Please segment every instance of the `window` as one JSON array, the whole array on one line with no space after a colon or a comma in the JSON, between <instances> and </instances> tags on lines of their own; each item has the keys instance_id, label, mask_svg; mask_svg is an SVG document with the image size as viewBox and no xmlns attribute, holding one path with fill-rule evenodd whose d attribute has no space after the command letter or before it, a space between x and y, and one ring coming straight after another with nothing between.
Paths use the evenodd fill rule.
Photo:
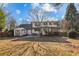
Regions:
<instances>
[{"instance_id":1,"label":"window","mask_svg":"<svg viewBox=\"0 0 79 59\"><path fill-rule=\"evenodd\" d=\"M33 30L37 31L41 31L40 30L39 28L37 28Z\"/></svg>"},{"instance_id":2,"label":"window","mask_svg":"<svg viewBox=\"0 0 79 59\"><path fill-rule=\"evenodd\" d=\"M47 25L47 22L44 22L44 25Z\"/></svg>"},{"instance_id":3,"label":"window","mask_svg":"<svg viewBox=\"0 0 79 59\"><path fill-rule=\"evenodd\" d=\"M26 33L25 29L20 30L24 33Z\"/></svg>"},{"instance_id":4,"label":"window","mask_svg":"<svg viewBox=\"0 0 79 59\"><path fill-rule=\"evenodd\" d=\"M35 23L35 26L40 26L40 23L36 22L38 23Z\"/></svg>"},{"instance_id":5,"label":"window","mask_svg":"<svg viewBox=\"0 0 79 59\"><path fill-rule=\"evenodd\" d=\"M54 25L57 25L57 22L53 22Z\"/></svg>"},{"instance_id":6,"label":"window","mask_svg":"<svg viewBox=\"0 0 79 59\"><path fill-rule=\"evenodd\" d=\"M49 25L52 25L52 22L49 22Z\"/></svg>"},{"instance_id":7,"label":"window","mask_svg":"<svg viewBox=\"0 0 79 59\"><path fill-rule=\"evenodd\" d=\"M16 30L16 32L20 32L20 30Z\"/></svg>"},{"instance_id":8,"label":"window","mask_svg":"<svg viewBox=\"0 0 79 59\"><path fill-rule=\"evenodd\" d=\"M24 31L24 29L21 30Z\"/></svg>"}]
</instances>

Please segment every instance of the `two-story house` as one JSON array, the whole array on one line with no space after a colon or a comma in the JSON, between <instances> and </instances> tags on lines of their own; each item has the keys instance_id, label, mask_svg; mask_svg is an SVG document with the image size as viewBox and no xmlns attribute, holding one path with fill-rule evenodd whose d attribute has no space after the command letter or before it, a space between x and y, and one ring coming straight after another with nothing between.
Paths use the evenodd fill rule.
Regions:
<instances>
[{"instance_id":1,"label":"two-story house","mask_svg":"<svg viewBox=\"0 0 79 59\"><path fill-rule=\"evenodd\" d=\"M34 21L32 22L30 23L32 24L22 24L17 27L19 28L15 28L14 31L14 36L22 36L27 34L28 35L36 34L37 35L41 35L39 34L45 35L50 32L53 33L54 33L58 32L59 28L58 30L58 22L56 21L46 21L40 22Z\"/></svg>"},{"instance_id":2,"label":"two-story house","mask_svg":"<svg viewBox=\"0 0 79 59\"><path fill-rule=\"evenodd\" d=\"M49 32L53 33L54 32L58 32L58 22L56 21L47 21L39 22L35 21L33 22L32 23L32 33L40 34L41 33L43 35L45 35Z\"/></svg>"}]
</instances>

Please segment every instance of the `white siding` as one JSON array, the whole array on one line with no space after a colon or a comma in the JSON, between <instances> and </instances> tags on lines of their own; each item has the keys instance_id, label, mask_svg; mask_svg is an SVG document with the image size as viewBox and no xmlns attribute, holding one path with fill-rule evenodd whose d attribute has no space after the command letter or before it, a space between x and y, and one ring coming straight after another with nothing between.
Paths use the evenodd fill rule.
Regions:
<instances>
[{"instance_id":1,"label":"white siding","mask_svg":"<svg viewBox=\"0 0 79 59\"><path fill-rule=\"evenodd\" d=\"M22 28L15 28L14 31L14 36L21 36L26 35L26 29Z\"/></svg>"},{"instance_id":2,"label":"white siding","mask_svg":"<svg viewBox=\"0 0 79 59\"><path fill-rule=\"evenodd\" d=\"M31 30L26 30L28 31L28 35L31 35Z\"/></svg>"}]
</instances>

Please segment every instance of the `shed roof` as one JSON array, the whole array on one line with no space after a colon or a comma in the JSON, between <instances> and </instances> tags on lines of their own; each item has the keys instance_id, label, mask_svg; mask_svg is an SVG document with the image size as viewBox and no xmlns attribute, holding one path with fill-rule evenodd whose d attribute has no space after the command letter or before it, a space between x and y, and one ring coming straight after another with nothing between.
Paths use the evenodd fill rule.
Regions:
<instances>
[{"instance_id":1,"label":"shed roof","mask_svg":"<svg viewBox=\"0 0 79 59\"><path fill-rule=\"evenodd\" d=\"M32 26L32 24L21 24L17 27L28 29L26 30L31 30Z\"/></svg>"}]
</instances>

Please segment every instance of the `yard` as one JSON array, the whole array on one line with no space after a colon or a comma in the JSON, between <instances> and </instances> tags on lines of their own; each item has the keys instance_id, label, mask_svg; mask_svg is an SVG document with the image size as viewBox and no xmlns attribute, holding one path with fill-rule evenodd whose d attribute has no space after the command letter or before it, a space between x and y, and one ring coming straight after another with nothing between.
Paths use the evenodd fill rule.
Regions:
<instances>
[{"instance_id":1,"label":"yard","mask_svg":"<svg viewBox=\"0 0 79 59\"><path fill-rule=\"evenodd\" d=\"M71 39L64 37L19 37L17 38L0 38L0 55L3 56L79 56L79 40L77 39Z\"/></svg>"}]
</instances>

